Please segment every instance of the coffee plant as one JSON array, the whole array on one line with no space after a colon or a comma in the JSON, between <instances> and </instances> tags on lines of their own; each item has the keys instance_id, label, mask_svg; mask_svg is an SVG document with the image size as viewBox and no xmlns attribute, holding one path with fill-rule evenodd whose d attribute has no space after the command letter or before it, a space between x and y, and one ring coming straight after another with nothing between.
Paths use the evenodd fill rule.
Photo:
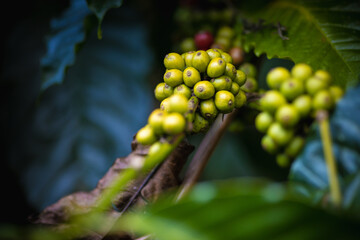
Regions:
<instances>
[{"instance_id":1,"label":"coffee plant","mask_svg":"<svg viewBox=\"0 0 360 240\"><path fill-rule=\"evenodd\" d=\"M38 63L41 70L41 83L38 91L22 86L13 93L31 92L35 104L27 110L33 121L8 121L9 168L19 175L25 190L25 202L35 208L24 225L5 223L0 226L0 237L6 239L203 239L359 239L360 230L360 90L358 84L360 77L360 4L356 1L287 1L186 0L174 1L70 0L70 6L56 5L63 13L51 18L45 53ZM99 162L111 157L116 158L112 166L103 167ZM16 77L10 62L4 76ZM11 119L21 118L26 110L10 113ZM28 169L22 160L27 158L33 162ZM4 208L19 203L8 201ZM16 105L15 94L8 101Z\"/></svg>"}]
</instances>

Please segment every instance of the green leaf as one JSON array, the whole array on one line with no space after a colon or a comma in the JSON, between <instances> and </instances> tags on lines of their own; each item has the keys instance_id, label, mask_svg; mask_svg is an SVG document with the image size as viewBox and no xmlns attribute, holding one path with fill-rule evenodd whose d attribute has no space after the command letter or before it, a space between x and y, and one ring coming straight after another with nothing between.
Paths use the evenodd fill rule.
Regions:
<instances>
[{"instance_id":1,"label":"green leaf","mask_svg":"<svg viewBox=\"0 0 360 240\"><path fill-rule=\"evenodd\" d=\"M120 7L122 3L122 0L86 0L89 8L90 9L94 12L97 17L99 22L98 25L98 38L101 39L102 39L102 37L101 24L106 13L109 9L114 8Z\"/></svg>"},{"instance_id":2,"label":"green leaf","mask_svg":"<svg viewBox=\"0 0 360 240\"><path fill-rule=\"evenodd\" d=\"M258 31L253 31L245 36L245 47L248 52L254 46L254 51L257 56L265 52L269 58L279 57L280 58L290 58L296 63L302 62L307 63L315 69L324 69L330 72L335 79L335 83L344 86L347 84L352 85L359 80L360 68L360 3L355 1L345 0L347 1L319 1L308 0L304 1L276 1L267 6L260 11L248 14L256 21L260 19L264 19L266 24L275 25L279 23L287 28L285 34L290 40L282 40L279 35L275 27L267 27Z\"/></svg>"},{"instance_id":3,"label":"green leaf","mask_svg":"<svg viewBox=\"0 0 360 240\"><path fill-rule=\"evenodd\" d=\"M52 19L50 23L51 32L47 37L46 41L47 49L45 55L41 60L42 76L42 91L53 85L62 83L65 77L66 68L74 64L76 56L76 51L79 45L85 41L86 33L85 18L91 13L86 4L85 0L72 0L70 3L70 7L58 18Z\"/></svg>"},{"instance_id":4,"label":"green leaf","mask_svg":"<svg viewBox=\"0 0 360 240\"><path fill-rule=\"evenodd\" d=\"M330 122L334 154L337 164L339 175L339 179L344 197L343 204L343 208L359 213L360 209L360 179L359 181L360 167L360 87L348 91L344 98L338 103ZM318 127L316 125L311 133L307 141L305 148L301 154L292 165L290 174L290 178L293 182L305 184L307 188L300 188L297 190L304 195L311 196L310 192L314 190L318 191L323 196L328 193L328 182L327 167L324 159L321 139L319 135ZM316 202L320 202L322 198L317 198Z\"/></svg>"},{"instance_id":5,"label":"green leaf","mask_svg":"<svg viewBox=\"0 0 360 240\"><path fill-rule=\"evenodd\" d=\"M217 184L209 183L198 184L189 196L179 202L175 203L169 199L157 202L145 209L145 213L139 211L122 216L117 226L118 230L124 230L133 231L141 235L150 234L160 240L171 239L205 239L209 240L228 239L327 239L356 239L359 233L359 223L310 206L304 203L293 200L291 196L287 194L285 186L281 185L253 179L254 180L234 180L219 182Z\"/></svg>"}]
</instances>

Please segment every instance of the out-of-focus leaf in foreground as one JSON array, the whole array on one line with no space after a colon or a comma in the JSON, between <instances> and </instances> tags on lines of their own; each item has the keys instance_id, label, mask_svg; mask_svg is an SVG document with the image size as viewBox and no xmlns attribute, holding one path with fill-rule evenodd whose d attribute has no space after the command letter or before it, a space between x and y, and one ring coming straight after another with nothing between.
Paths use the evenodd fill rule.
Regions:
<instances>
[{"instance_id":1,"label":"out-of-focus leaf in foreground","mask_svg":"<svg viewBox=\"0 0 360 240\"><path fill-rule=\"evenodd\" d=\"M335 111L331 119L331 131L333 143L333 149L336 160L343 197L343 208L353 210L352 212L359 215L360 207L360 86L348 91L344 98L338 103ZM322 196L328 192L328 180L327 167L324 158L321 139L320 139L318 127L314 128L301 155L296 159L291 168L290 178L293 182L302 183L304 187L297 186L297 191L310 198L312 197L312 190L317 190L321 197ZM313 200L319 202L322 197Z\"/></svg>"},{"instance_id":2,"label":"out-of-focus leaf in foreground","mask_svg":"<svg viewBox=\"0 0 360 240\"><path fill-rule=\"evenodd\" d=\"M285 34L288 40L282 40L279 35L275 27L268 28L261 28L257 30L250 30L249 34L245 35L245 48L249 50L253 48L256 55L266 53L269 58L279 57L280 58L289 58L296 63L303 62L309 64L315 69L324 69L330 72L335 79L335 83L344 86L348 83L352 84L359 80L360 68L360 2L351 0L339 1L315 1L311 0L297 1L283 1L275 1L256 12L252 12L248 14L255 22L261 19L265 20L265 25L270 24L275 26L279 23L286 28Z\"/></svg>"},{"instance_id":3,"label":"out-of-focus leaf in foreground","mask_svg":"<svg viewBox=\"0 0 360 240\"><path fill-rule=\"evenodd\" d=\"M169 201L160 201L142 211L131 213L122 217L118 225L118 229L134 231L140 235L150 234L160 240L170 239L174 240L181 239L193 240L205 239L209 240L228 239L327 239L357 239L359 233L359 223L344 218L323 210L312 207L304 203L292 200L283 185L254 180L228 180L223 182L198 184L188 197L176 203Z\"/></svg>"}]
</instances>

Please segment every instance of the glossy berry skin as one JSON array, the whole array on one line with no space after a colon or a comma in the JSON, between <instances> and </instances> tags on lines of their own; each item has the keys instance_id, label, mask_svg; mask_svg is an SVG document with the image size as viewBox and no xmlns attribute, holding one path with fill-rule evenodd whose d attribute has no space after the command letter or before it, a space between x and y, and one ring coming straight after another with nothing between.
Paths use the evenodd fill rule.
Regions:
<instances>
[{"instance_id":1,"label":"glossy berry skin","mask_svg":"<svg viewBox=\"0 0 360 240\"><path fill-rule=\"evenodd\" d=\"M231 63L232 65L232 58L229 54L225 52L221 52L221 56L225 61L227 63Z\"/></svg>"},{"instance_id":2,"label":"glossy berry skin","mask_svg":"<svg viewBox=\"0 0 360 240\"><path fill-rule=\"evenodd\" d=\"M201 31L197 33L194 38L197 49L201 50L205 50L209 49L212 44L214 40L213 35L208 31Z\"/></svg>"},{"instance_id":3,"label":"glossy berry skin","mask_svg":"<svg viewBox=\"0 0 360 240\"><path fill-rule=\"evenodd\" d=\"M233 60L233 64L236 66L238 66L243 63L243 62L245 58L245 54L244 50L240 47L234 47L230 49L229 53Z\"/></svg>"},{"instance_id":4,"label":"glossy berry skin","mask_svg":"<svg viewBox=\"0 0 360 240\"><path fill-rule=\"evenodd\" d=\"M174 92L174 88L165 83L164 87L163 92L167 98L168 97L171 96Z\"/></svg>"},{"instance_id":5,"label":"glossy berry skin","mask_svg":"<svg viewBox=\"0 0 360 240\"><path fill-rule=\"evenodd\" d=\"M175 87L183 83L183 75L182 71L181 71L177 69L170 69L165 72L163 79L165 83L172 87Z\"/></svg>"},{"instance_id":6,"label":"glossy berry skin","mask_svg":"<svg viewBox=\"0 0 360 240\"><path fill-rule=\"evenodd\" d=\"M315 94L315 95L313 98L313 109L316 110L329 110L333 108L334 102L329 91L327 90L322 90Z\"/></svg>"},{"instance_id":7,"label":"glossy berry skin","mask_svg":"<svg viewBox=\"0 0 360 240\"><path fill-rule=\"evenodd\" d=\"M166 98L160 103L160 108L162 111L169 112L169 106L170 106L169 102L169 98L170 97Z\"/></svg>"},{"instance_id":8,"label":"glossy berry skin","mask_svg":"<svg viewBox=\"0 0 360 240\"><path fill-rule=\"evenodd\" d=\"M293 131L289 129L284 128L280 123L276 122L275 122L271 124L267 132L267 133L275 142L278 146L283 146L285 145L292 139L293 135Z\"/></svg>"},{"instance_id":9,"label":"glossy berry skin","mask_svg":"<svg viewBox=\"0 0 360 240\"><path fill-rule=\"evenodd\" d=\"M247 98L245 94L242 90L239 90L238 94L235 95L235 108L240 108L246 103L247 99Z\"/></svg>"},{"instance_id":10,"label":"glossy berry skin","mask_svg":"<svg viewBox=\"0 0 360 240\"><path fill-rule=\"evenodd\" d=\"M266 112L262 112L258 114L255 119L255 126L258 131L263 133L267 133L266 132L270 126L274 121L274 119L272 115L270 113Z\"/></svg>"},{"instance_id":11,"label":"glossy berry skin","mask_svg":"<svg viewBox=\"0 0 360 240\"><path fill-rule=\"evenodd\" d=\"M194 121L193 123L193 127L192 131L195 133L208 131L207 130L209 129L210 125L209 121L202 117L199 113L195 113Z\"/></svg>"},{"instance_id":12,"label":"glossy berry skin","mask_svg":"<svg viewBox=\"0 0 360 240\"><path fill-rule=\"evenodd\" d=\"M232 79L232 80L234 79L236 74L237 74L237 71L234 65L230 63L228 63L226 64L225 75L226 75Z\"/></svg>"},{"instance_id":13,"label":"glossy berry skin","mask_svg":"<svg viewBox=\"0 0 360 240\"><path fill-rule=\"evenodd\" d=\"M335 103L336 103L343 97L344 93L344 91L338 86L331 86L330 88L329 86L329 91Z\"/></svg>"},{"instance_id":14,"label":"glossy berry skin","mask_svg":"<svg viewBox=\"0 0 360 240\"><path fill-rule=\"evenodd\" d=\"M196 96L200 99L208 99L215 95L215 89L213 85L208 81L201 81L197 83L196 83L194 87L194 92L195 96Z\"/></svg>"},{"instance_id":15,"label":"glossy berry skin","mask_svg":"<svg viewBox=\"0 0 360 240\"><path fill-rule=\"evenodd\" d=\"M284 104L278 108L276 112L275 117L278 122L282 124L282 126L289 128L289 127L293 127L299 122L300 118L300 116L297 110L293 105L289 104Z\"/></svg>"},{"instance_id":16,"label":"glossy berry skin","mask_svg":"<svg viewBox=\"0 0 360 240\"><path fill-rule=\"evenodd\" d=\"M230 91L231 89L232 84L232 80L227 76L219 76L221 77L214 78L210 81L213 86L214 86L215 90L215 91L226 90Z\"/></svg>"},{"instance_id":17,"label":"glossy berry skin","mask_svg":"<svg viewBox=\"0 0 360 240\"><path fill-rule=\"evenodd\" d=\"M322 70L318 70L314 73L314 77L323 81L326 85L330 85L332 81L331 75L326 71Z\"/></svg>"},{"instance_id":18,"label":"glossy berry skin","mask_svg":"<svg viewBox=\"0 0 360 240\"><path fill-rule=\"evenodd\" d=\"M308 117L310 113L312 108L312 98L308 95L302 95L298 97L292 102L292 104L297 110L299 114L302 118Z\"/></svg>"},{"instance_id":19,"label":"glossy berry skin","mask_svg":"<svg viewBox=\"0 0 360 240\"><path fill-rule=\"evenodd\" d=\"M184 70L183 75L183 82L189 87L193 87L197 82L201 81L201 77L199 71L196 69L192 67L188 67Z\"/></svg>"},{"instance_id":20,"label":"glossy berry skin","mask_svg":"<svg viewBox=\"0 0 360 240\"><path fill-rule=\"evenodd\" d=\"M153 143L149 149L148 152L149 157L151 155L159 154L158 153L160 150L162 146L162 143L158 141L154 143Z\"/></svg>"},{"instance_id":21,"label":"glossy berry skin","mask_svg":"<svg viewBox=\"0 0 360 240\"><path fill-rule=\"evenodd\" d=\"M200 50L196 52L195 52L193 56L192 62L192 66L197 69L200 73L206 72L207 67L210 61L210 58L206 51Z\"/></svg>"},{"instance_id":22,"label":"glossy berry skin","mask_svg":"<svg viewBox=\"0 0 360 240\"><path fill-rule=\"evenodd\" d=\"M258 88L258 84L255 78L249 77L248 76L245 82L241 87L242 90L246 92L255 92Z\"/></svg>"},{"instance_id":23,"label":"glossy berry skin","mask_svg":"<svg viewBox=\"0 0 360 240\"><path fill-rule=\"evenodd\" d=\"M162 101L163 100L167 97L164 92L164 88L165 84L166 83L162 82L158 84L157 85L155 88L154 93L155 97L158 101Z\"/></svg>"},{"instance_id":24,"label":"glossy berry skin","mask_svg":"<svg viewBox=\"0 0 360 240\"><path fill-rule=\"evenodd\" d=\"M249 63L246 63L242 64L239 68L239 70L243 71L246 75L246 76L254 78L256 78L257 74L257 70L255 66L253 64Z\"/></svg>"},{"instance_id":25,"label":"glossy berry skin","mask_svg":"<svg viewBox=\"0 0 360 240\"><path fill-rule=\"evenodd\" d=\"M278 154L276 157L276 161L279 166L285 168L289 166L290 164L290 159L287 155L282 153L283 154Z\"/></svg>"},{"instance_id":26,"label":"glossy berry skin","mask_svg":"<svg viewBox=\"0 0 360 240\"><path fill-rule=\"evenodd\" d=\"M184 95L188 100L191 97L192 93L190 88L184 84L182 84L178 86L174 89L174 94L180 94Z\"/></svg>"},{"instance_id":27,"label":"glossy berry skin","mask_svg":"<svg viewBox=\"0 0 360 240\"><path fill-rule=\"evenodd\" d=\"M226 64L224 60L221 58L215 58L211 60L207 68L207 75L212 78L218 77L224 74L226 68Z\"/></svg>"},{"instance_id":28,"label":"glossy berry skin","mask_svg":"<svg viewBox=\"0 0 360 240\"><path fill-rule=\"evenodd\" d=\"M327 82L320 79L318 78L312 77L308 79L305 84L306 92L312 96L314 95L321 90L326 89L328 86Z\"/></svg>"},{"instance_id":29,"label":"glossy berry skin","mask_svg":"<svg viewBox=\"0 0 360 240\"><path fill-rule=\"evenodd\" d=\"M234 78L234 82L236 82L240 87L244 85L246 81L247 76L246 75L243 71L239 70L238 69Z\"/></svg>"},{"instance_id":30,"label":"glossy berry skin","mask_svg":"<svg viewBox=\"0 0 360 240\"><path fill-rule=\"evenodd\" d=\"M284 96L278 91L274 90L269 90L271 91L267 91L260 101L260 104L264 111L266 111L270 113L274 113L279 107L287 103L287 102Z\"/></svg>"},{"instance_id":31,"label":"glossy berry skin","mask_svg":"<svg viewBox=\"0 0 360 240\"><path fill-rule=\"evenodd\" d=\"M302 63L301 63L294 65L294 66L291 70L291 75L295 78L299 80L304 82L304 81L312 76L312 69L309 65Z\"/></svg>"},{"instance_id":32,"label":"glossy berry skin","mask_svg":"<svg viewBox=\"0 0 360 240\"><path fill-rule=\"evenodd\" d=\"M297 97L304 93L304 87L303 82L297 79L291 79L282 83L280 87L280 92L284 95L287 100L291 101Z\"/></svg>"},{"instance_id":33,"label":"glossy berry skin","mask_svg":"<svg viewBox=\"0 0 360 240\"><path fill-rule=\"evenodd\" d=\"M273 69L267 74L266 80L268 85L271 89L279 89L282 83L290 78L290 73L286 68L282 67L277 67Z\"/></svg>"},{"instance_id":34,"label":"glossy berry skin","mask_svg":"<svg viewBox=\"0 0 360 240\"><path fill-rule=\"evenodd\" d=\"M138 142L139 143L143 145L149 145L157 141L157 139L155 133L152 128L148 125L146 125L146 126L142 128L138 131L136 135L136 139Z\"/></svg>"},{"instance_id":35,"label":"glossy berry skin","mask_svg":"<svg viewBox=\"0 0 360 240\"><path fill-rule=\"evenodd\" d=\"M165 112L160 109L155 109L149 116L148 121L148 125L152 128L155 133L159 135L163 133L162 125L163 123L164 117L166 116L166 112Z\"/></svg>"},{"instance_id":36,"label":"glossy berry skin","mask_svg":"<svg viewBox=\"0 0 360 240\"><path fill-rule=\"evenodd\" d=\"M263 149L267 152L271 154L273 154L277 152L279 147L277 145L273 139L268 135L264 135L261 140L261 145Z\"/></svg>"},{"instance_id":37,"label":"glossy berry skin","mask_svg":"<svg viewBox=\"0 0 360 240\"><path fill-rule=\"evenodd\" d=\"M185 68L186 67L191 67L192 65L192 60L195 53L195 51L188 51L190 52L186 52L184 55Z\"/></svg>"},{"instance_id":38,"label":"glossy berry skin","mask_svg":"<svg viewBox=\"0 0 360 240\"><path fill-rule=\"evenodd\" d=\"M215 105L213 98L210 98L210 99L202 101L201 100L200 107L200 112L202 116L206 119L213 119L218 115L218 111Z\"/></svg>"},{"instance_id":39,"label":"glossy berry skin","mask_svg":"<svg viewBox=\"0 0 360 240\"><path fill-rule=\"evenodd\" d=\"M177 53L170 53L166 55L164 59L164 65L166 69L177 69L182 71L185 67L185 63L182 57Z\"/></svg>"},{"instance_id":40,"label":"glossy berry skin","mask_svg":"<svg viewBox=\"0 0 360 240\"><path fill-rule=\"evenodd\" d=\"M212 59L217 58L221 58L221 54L219 50L217 49L215 49L211 48L213 49L209 49L205 52L207 52L211 60Z\"/></svg>"},{"instance_id":41,"label":"glossy berry skin","mask_svg":"<svg viewBox=\"0 0 360 240\"><path fill-rule=\"evenodd\" d=\"M166 134L173 135L178 134L184 132L186 126L186 122L184 116L177 112L173 112L166 115L165 119L164 117L163 126L164 131Z\"/></svg>"},{"instance_id":42,"label":"glossy berry skin","mask_svg":"<svg viewBox=\"0 0 360 240\"><path fill-rule=\"evenodd\" d=\"M230 92L231 90L231 93L235 96L239 93L240 89L240 87L236 82L232 82Z\"/></svg>"},{"instance_id":43,"label":"glossy berry skin","mask_svg":"<svg viewBox=\"0 0 360 240\"><path fill-rule=\"evenodd\" d=\"M188 111L188 98L186 97L182 94L175 94L169 97L169 105L168 112L177 112L182 114Z\"/></svg>"},{"instance_id":44,"label":"glossy berry skin","mask_svg":"<svg viewBox=\"0 0 360 240\"><path fill-rule=\"evenodd\" d=\"M220 90L222 91L218 91L215 95L215 104L218 110L223 113L227 113L232 112L235 106L235 99L234 95L230 92L225 90Z\"/></svg>"},{"instance_id":45,"label":"glossy berry skin","mask_svg":"<svg viewBox=\"0 0 360 240\"><path fill-rule=\"evenodd\" d=\"M284 152L285 150L286 155L292 158L294 158L298 156L298 155L301 151L302 150L305 143L305 141L303 137L299 136L295 136L286 146Z\"/></svg>"}]
</instances>

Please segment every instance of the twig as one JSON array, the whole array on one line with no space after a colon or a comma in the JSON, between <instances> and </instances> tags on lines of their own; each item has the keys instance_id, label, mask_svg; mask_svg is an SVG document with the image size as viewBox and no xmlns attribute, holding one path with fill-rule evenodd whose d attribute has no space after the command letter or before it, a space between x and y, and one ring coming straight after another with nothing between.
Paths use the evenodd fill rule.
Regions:
<instances>
[{"instance_id":1,"label":"twig","mask_svg":"<svg viewBox=\"0 0 360 240\"><path fill-rule=\"evenodd\" d=\"M234 112L225 115L224 119L222 120L223 116L219 115L206 135L197 150L189 166L187 171L181 188L176 198L176 202L187 194L196 183L203 171L207 163L217 144L227 128L236 112L235 110Z\"/></svg>"},{"instance_id":2,"label":"twig","mask_svg":"<svg viewBox=\"0 0 360 240\"><path fill-rule=\"evenodd\" d=\"M330 191L333 203L337 207L341 205L342 197L341 193L338 179L337 174L337 169L335 159L333 154L331 138L331 134L329 124L328 111L322 110L317 112L316 117L320 127L320 132L323 145L324 156L326 161L328 173L328 177L330 186Z\"/></svg>"}]
</instances>

